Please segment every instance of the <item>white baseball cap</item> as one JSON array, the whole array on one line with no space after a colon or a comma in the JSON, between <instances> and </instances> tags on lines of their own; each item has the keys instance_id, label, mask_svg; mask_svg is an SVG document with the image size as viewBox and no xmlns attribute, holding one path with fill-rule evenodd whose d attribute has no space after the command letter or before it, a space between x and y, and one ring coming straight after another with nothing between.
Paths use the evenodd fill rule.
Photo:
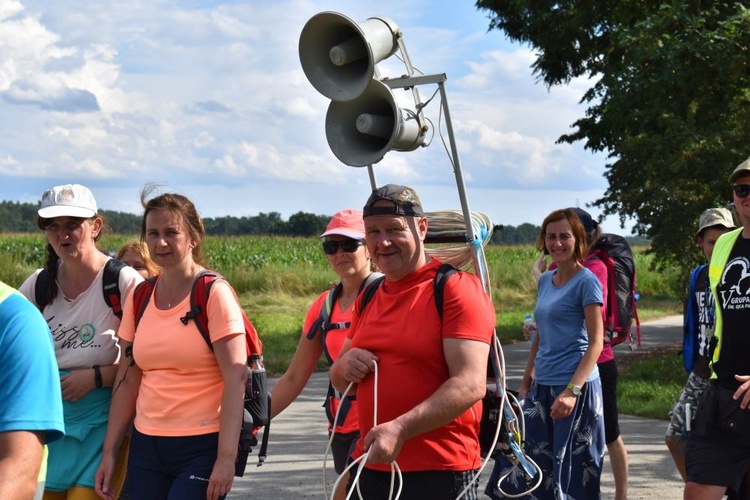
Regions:
<instances>
[{"instance_id":1,"label":"white baseball cap","mask_svg":"<svg viewBox=\"0 0 750 500\"><path fill-rule=\"evenodd\" d=\"M67 184L54 187L44 192L38 214L41 218L52 218L64 216L73 217L90 218L97 214L98 209L94 196L88 188L79 184Z\"/></svg>"}]
</instances>

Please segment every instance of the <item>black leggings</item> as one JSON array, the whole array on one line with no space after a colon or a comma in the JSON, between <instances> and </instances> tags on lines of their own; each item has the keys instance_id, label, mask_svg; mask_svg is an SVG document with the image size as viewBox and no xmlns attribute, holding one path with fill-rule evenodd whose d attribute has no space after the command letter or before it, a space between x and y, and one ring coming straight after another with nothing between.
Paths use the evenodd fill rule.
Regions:
<instances>
[{"instance_id":1,"label":"black leggings","mask_svg":"<svg viewBox=\"0 0 750 500\"><path fill-rule=\"evenodd\" d=\"M218 443L218 433L180 437L171 437L149 436L134 430L132 435L128 467L128 478L131 498L142 500L205 500L210 476L217 457Z\"/></svg>"}]
</instances>

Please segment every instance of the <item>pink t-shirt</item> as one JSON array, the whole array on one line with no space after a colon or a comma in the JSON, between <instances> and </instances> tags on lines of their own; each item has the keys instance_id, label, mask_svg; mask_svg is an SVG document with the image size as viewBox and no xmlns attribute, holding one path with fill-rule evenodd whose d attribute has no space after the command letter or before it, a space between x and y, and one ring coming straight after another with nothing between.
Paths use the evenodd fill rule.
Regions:
<instances>
[{"instance_id":1,"label":"pink t-shirt","mask_svg":"<svg viewBox=\"0 0 750 500\"><path fill-rule=\"evenodd\" d=\"M608 287L607 285L608 275L606 266L602 260L595 256L590 256L583 262L583 266L590 270L597 278L602 286L603 300L603 304L601 309L603 319L606 318L608 294ZM614 358L614 353L611 344L605 342L602 350L597 362L598 364L610 361Z\"/></svg>"},{"instance_id":2,"label":"pink t-shirt","mask_svg":"<svg viewBox=\"0 0 750 500\"><path fill-rule=\"evenodd\" d=\"M135 427L141 433L154 436L190 436L218 432L224 382L215 356L192 321L185 325L179 320L190 310L189 295L178 306L168 310L158 310L150 299L135 333L132 290L125 302L122 322L118 334L124 340L134 342L133 357L143 373L136 405ZM240 306L232 288L224 280L213 283L207 305L209 333L212 342L230 335L244 334L244 323Z\"/></svg>"}]
</instances>

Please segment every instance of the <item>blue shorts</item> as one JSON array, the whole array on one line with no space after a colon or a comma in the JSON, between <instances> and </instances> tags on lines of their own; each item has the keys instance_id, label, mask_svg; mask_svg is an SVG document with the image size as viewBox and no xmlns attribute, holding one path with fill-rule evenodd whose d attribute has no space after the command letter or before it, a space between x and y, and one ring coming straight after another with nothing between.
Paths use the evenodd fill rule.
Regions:
<instances>
[{"instance_id":1,"label":"blue shorts","mask_svg":"<svg viewBox=\"0 0 750 500\"><path fill-rule=\"evenodd\" d=\"M128 465L128 478L131 497L141 500L205 500L209 482L218 451L218 433L193 436L175 437L148 436L134 429L131 441Z\"/></svg>"}]
</instances>

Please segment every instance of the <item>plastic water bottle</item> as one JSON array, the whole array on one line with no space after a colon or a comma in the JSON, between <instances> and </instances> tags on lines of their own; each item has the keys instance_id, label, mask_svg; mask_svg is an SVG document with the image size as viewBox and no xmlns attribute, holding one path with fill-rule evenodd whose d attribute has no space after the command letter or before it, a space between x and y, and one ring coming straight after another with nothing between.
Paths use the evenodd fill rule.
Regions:
<instances>
[{"instance_id":1,"label":"plastic water bottle","mask_svg":"<svg viewBox=\"0 0 750 500\"><path fill-rule=\"evenodd\" d=\"M526 313L524 321L524 325L529 325L530 329L531 336L530 336L529 340L533 342L536 334L537 333L537 329L535 321L530 313Z\"/></svg>"}]
</instances>

